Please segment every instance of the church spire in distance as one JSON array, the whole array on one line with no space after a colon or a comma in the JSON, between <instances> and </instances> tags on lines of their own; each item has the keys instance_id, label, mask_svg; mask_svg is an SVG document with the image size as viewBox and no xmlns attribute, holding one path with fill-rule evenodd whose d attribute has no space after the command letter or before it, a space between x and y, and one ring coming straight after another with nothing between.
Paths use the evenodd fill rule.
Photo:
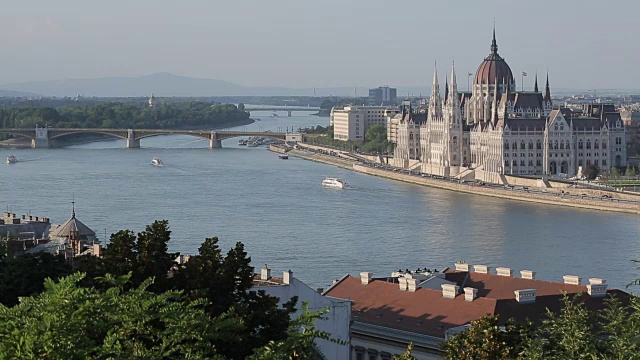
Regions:
<instances>
[{"instance_id":1,"label":"church spire in distance","mask_svg":"<svg viewBox=\"0 0 640 360\"><path fill-rule=\"evenodd\" d=\"M493 54L497 54L498 50L498 49L495 32L495 21L494 23L493 30L493 34L491 46L491 53Z\"/></svg>"},{"instance_id":2,"label":"church spire in distance","mask_svg":"<svg viewBox=\"0 0 640 360\"><path fill-rule=\"evenodd\" d=\"M534 88L534 92L539 92L538 83L537 75L537 71L536 70L535 79Z\"/></svg>"},{"instance_id":3,"label":"church spire in distance","mask_svg":"<svg viewBox=\"0 0 640 360\"><path fill-rule=\"evenodd\" d=\"M549 80L548 73L547 71L545 90L544 101L549 103L551 102L551 98L549 84Z\"/></svg>"}]
</instances>

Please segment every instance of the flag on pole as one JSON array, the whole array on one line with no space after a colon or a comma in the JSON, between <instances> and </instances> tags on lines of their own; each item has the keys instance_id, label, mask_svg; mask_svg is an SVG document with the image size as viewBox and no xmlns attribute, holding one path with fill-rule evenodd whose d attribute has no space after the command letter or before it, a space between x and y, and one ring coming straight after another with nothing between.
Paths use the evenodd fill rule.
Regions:
<instances>
[{"instance_id":1,"label":"flag on pole","mask_svg":"<svg viewBox=\"0 0 640 360\"><path fill-rule=\"evenodd\" d=\"M473 74L472 73L468 73L468 77L472 76Z\"/></svg>"},{"instance_id":2,"label":"flag on pole","mask_svg":"<svg viewBox=\"0 0 640 360\"><path fill-rule=\"evenodd\" d=\"M527 76L527 73L523 71L522 72L522 76Z\"/></svg>"}]
</instances>

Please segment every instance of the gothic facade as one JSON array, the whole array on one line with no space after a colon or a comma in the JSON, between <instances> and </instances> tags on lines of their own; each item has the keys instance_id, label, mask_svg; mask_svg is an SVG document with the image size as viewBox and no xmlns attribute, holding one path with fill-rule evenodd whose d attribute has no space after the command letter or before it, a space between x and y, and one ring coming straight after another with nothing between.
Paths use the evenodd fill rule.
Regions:
<instances>
[{"instance_id":1,"label":"gothic facade","mask_svg":"<svg viewBox=\"0 0 640 360\"><path fill-rule=\"evenodd\" d=\"M563 108L554 108L550 92L548 74L543 94L538 88L537 73L533 91L516 91L516 84L510 68L506 62L499 54L494 30L490 53L479 66L474 78L471 92L458 92L455 73L452 68L450 84L445 85L444 99L440 93L437 68L434 72L431 94L426 111L426 120L421 122L413 121L411 113L404 112L398 126L396 164L405 164L409 159L420 158L422 173L463 178L473 178L500 183L500 175L567 177L579 175L586 167L596 167L602 171L607 171L613 166L626 166L625 128L619 113L611 104L588 104L580 111L576 112ZM419 134L419 146L410 140L415 137Z\"/></svg>"}]
</instances>

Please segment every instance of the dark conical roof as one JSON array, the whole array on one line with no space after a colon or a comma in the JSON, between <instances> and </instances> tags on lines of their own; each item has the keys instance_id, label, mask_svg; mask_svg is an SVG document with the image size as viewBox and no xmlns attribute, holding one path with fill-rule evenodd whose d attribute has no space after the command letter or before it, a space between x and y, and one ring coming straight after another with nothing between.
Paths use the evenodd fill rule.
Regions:
<instances>
[{"instance_id":1,"label":"dark conical roof","mask_svg":"<svg viewBox=\"0 0 640 360\"><path fill-rule=\"evenodd\" d=\"M95 237L95 232L88 227L75 217L75 207L72 212L72 217L63 224L59 226L54 230L50 233L50 237L59 238L68 238L72 232L77 232L77 235L80 239L90 237Z\"/></svg>"}]
</instances>

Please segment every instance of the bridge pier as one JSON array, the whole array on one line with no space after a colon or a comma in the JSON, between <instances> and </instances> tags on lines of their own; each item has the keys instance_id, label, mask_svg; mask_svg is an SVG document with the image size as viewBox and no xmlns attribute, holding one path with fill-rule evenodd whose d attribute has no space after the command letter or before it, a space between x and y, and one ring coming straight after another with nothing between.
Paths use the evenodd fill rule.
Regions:
<instances>
[{"instance_id":1,"label":"bridge pier","mask_svg":"<svg viewBox=\"0 0 640 360\"><path fill-rule=\"evenodd\" d=\"M218 134L214 131L211 132L210 143L210 149L215 149L222 148L222 140L220 139L219 138Z\"/></svg>"},{"instance_id":2,"label":"bridge pier","mask_svg":"<svg viewBox=\"0 0 640 360\"><path fill-rule=\"evenodd\" d=\"M136 140L134 131L131 129L129 129L128 132L128 136L126 142L126 147L129 148L140 148L140 139L137 139Z\"/></svg>"},{"instance_id":3,"label":"bridge pier","mask_svg":"<svg viewBox=\"0 0 640 360\"><path fill-rule=\"evenodd\" d=\"M50 146L48 134L48 129L47 127L41 128L36 126L35 133L35 138L32 139L31 147L34 148L49 148Z\"/></svg>"}]
</instances>

